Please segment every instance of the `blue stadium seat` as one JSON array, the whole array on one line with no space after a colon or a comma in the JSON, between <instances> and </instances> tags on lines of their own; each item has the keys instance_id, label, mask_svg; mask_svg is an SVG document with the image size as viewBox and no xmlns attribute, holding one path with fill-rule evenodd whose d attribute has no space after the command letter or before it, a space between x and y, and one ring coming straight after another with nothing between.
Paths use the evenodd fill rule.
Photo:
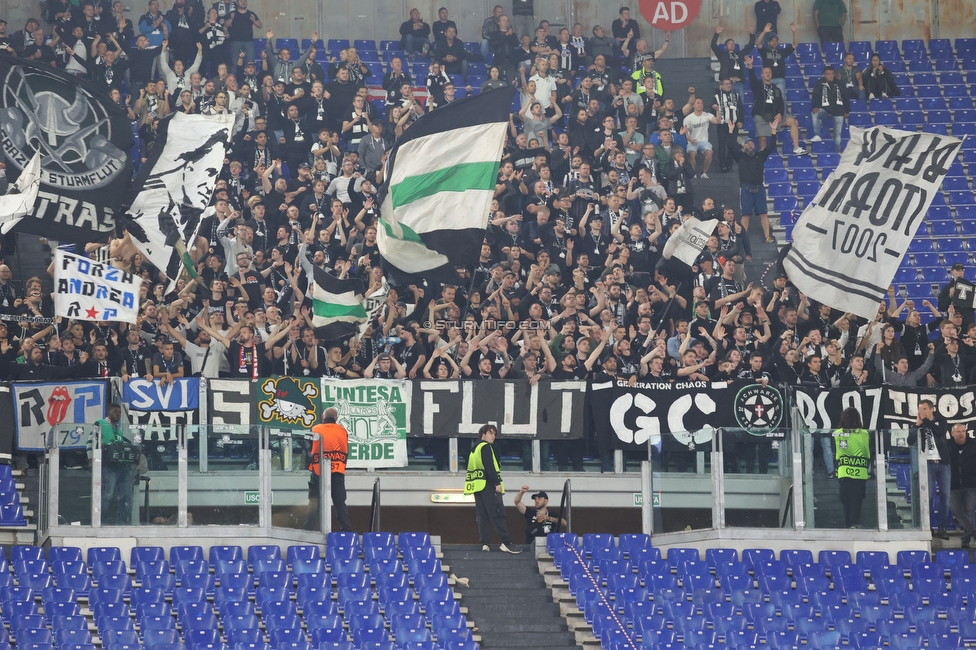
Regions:
<instances>
[{"instance_id":1,"label":"blue stadium seat","mask_svg":"<svg viewBox=\"0 0 976 650\"><path fill-rule=\"evenodd\" d=\"M170 555L169 559L171 564L175 566L180 560L200 560L204 559L203 549L199 546L175 546L170 548Z\"/></svg>"},{"instance_id":2,"label":"blue stadium seat","mask_svg":"<svg viewBox=\"0 0 976 650\"><path fill-rule=\"evenodd\" d=\"M175 575L167 573L162 575L147 575L142 578L142 585L141 589L148 589L157 590L164 595L168 596L172 594L176 587L176 579Z\"/></svg>"},{"instance_id":3,"label":"blue stadium seat","mask_svg":"<svg viewBox=\"0 0 976 650\"><path fill-rule=\"evenodd\" d=\"M395 542L392 533L384 532L369 532L362 535L362 545L364 549L370 547L395 547Z\"/></svg>"},{"instance_id":4,"label":"blue stadium seat","mask_svg":"<svg viewBox=\"0 0 976 650\"><path fill-rule=\"evenodd\" d=\"M322 559L320 551L317 546L309 545L294 545L288 547L286 558L288 567L293 567L296 562L309 562Z\"/></svg>"},{"instance_id":5,"label":"blue stadium seat","mask_svg":"<svg viewBox=\"0 0 976 650\"><path fill-rule=\"evenodd\" d=\"M138 561L132 565L135 571L137 579L143 580L148 576L156 576L169 575L171 571L169 562L163 559L157 560L142 560Z\"/></svg>"},{"instance_id":6,"label":"blue stadium seat","mask_svg":"<svg viewBox=\"0 0 976 650\"><path fill-rule=\"evenodd\" d=\"M243 560L243 549L239 546L211 546L208 553L209 560L209 564L214 567L215 571L219 562L223 561L228 562L232 561Z\"/></svg>"},{"instance_id":7,"label":"blue stadium seat","mask_svg":"<svg viewBox=\"0 0 976 650\"><path fill-rule=\"evenodd\" d=\"M56 560L51 563L52 571L56 579L64 575L87 575L88 572L87 565L83 560Z\"/></svg>"},{"instance_id":8,"label":"blue stadium seat","mask_svg":"<svg viewBox=\"0 0 976 650\"><path fill-rule=\"evenodd\" d=\"M245 574L249 572L246 563L242 558L230 559L218 558L213 564L215 577L216 575L219 581L221 576L228 574Z\"/></svg>"},{"instance_id":9,"label":"blue stadium seat","mask_svg":"<svg viewBox=\"0 0 976 650\"><path fill-rule=\"evenodd\" d=\"M272 571L285 570L286 566L281 556L280 548L276 546L266 546L254 545L247 548L247 564L255 573L259 573L263 571Z\"/></svg>"},{"instance_id":10,"label":"blue stadium seat","mask_svg":"<svg viewBox=\"0 0 976 650\"><path fill-rule=\"evenodd\" d=\"M397 546L402 552L404 548L416 548L426 546L431 546L431 542L429 533L423 532L400 532L397 537ZM333 537L338 533L331 533L329 537L330 544ZM347 535L351 535L355 536L355 532Z\"/></svg>"},{"instance_id":11,"label":"blue stadium seat","mask_svg":"<svg viewBox=\"0 0 976 650\"><path fill-rule=\"evenodd\" d=\"M163 548L158 546L138 546L132 548L130 552L129 565L135 567L138 563L149 562L156 562L165 560L165 552Z\"/></svg>"},{"instance_id":12,"label":"blue stadium seat","mask_svg":"<svg viewBox=\"0 0 976 650\"><path fill-rule=\"evenodd\" d=\"M83 556L80 548L74 547L53 546L48 551L48 561L52 566L58 562L79 562L83 561ZM2 570L6 570L6 559L3 560Z\"/></svg>"},{"instance_id":13,"label":"blue stadium seat","mask_svg":"<svg viewBox=\"0 0 976 650\"><path fill-rule=\"evenodd\" d=\"M137 619L152 617L169 617L171 610L170 605L164 601L158 602L143 602L135 606L135 611Z\"/></svg>"},{"instance_id":14,"label":"blue stadium seat","mask_svg":"<svg viewBox=\"0 0 976 650\"><path fill-rule=\"evenodd\" d=\"M210 572L210 566L206 559L200 559L198 560L181 560L176 563L174 568L177 577L179 578L186 574L193 574L195 575L206 574Z\"/></svg>"}]
</instances>

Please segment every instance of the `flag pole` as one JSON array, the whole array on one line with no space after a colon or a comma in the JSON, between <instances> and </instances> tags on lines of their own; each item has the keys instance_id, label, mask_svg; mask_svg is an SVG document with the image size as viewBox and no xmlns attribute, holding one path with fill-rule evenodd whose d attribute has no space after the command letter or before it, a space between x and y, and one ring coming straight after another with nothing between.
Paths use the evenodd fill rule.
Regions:
<instances>
[{"instance_id":1,"label":"flag pole","mask_svg":"<svg viewBox=\"0 0 976 650\"><path fill-rule=\"evenodd\" d=\"M459 327L463 333L466 317L470 311L471 305L471 295L473 291L476 274L474 269L470 270L471 276L468 289L465 298L465 309L461 316ZM458 362L458 351L456 347L454 354L454 361Z\"/></svg>"},{"instance_id":2,"label":"flag pole","mask_svg":"<svg viewBox=\"0 0 976 650\"><path fill-rule=\"evenodd\" d=\"M661 326L655 329L653 338L656 339L663 326L667 316L675 302L677 296L683 287L684 282L678 282L674 296L669 301L662 314L660 322Z\"/></svg>"}]
</instances>

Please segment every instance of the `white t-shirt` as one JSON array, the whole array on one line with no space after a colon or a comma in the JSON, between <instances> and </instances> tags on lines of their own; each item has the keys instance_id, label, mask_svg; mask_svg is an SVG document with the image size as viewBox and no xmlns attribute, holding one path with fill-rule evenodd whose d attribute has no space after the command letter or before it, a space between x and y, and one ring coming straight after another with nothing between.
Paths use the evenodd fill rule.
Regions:
<instances>
[{"instance_id":1,"label":"white t-shirt","mask_svg":"<svg viewBox=\"0 0 976 650\"><path fill-rule=\"evenodd\" d=\"M709 124L714 117L711 113L703 112L700 116L692 113L684 117L682 124L688 129L688 138L700 142L708 142L709 128Z\"/></svg>"},{"instance_id":2,"label":"white t-shirt","mask_svg":"<svg viewBox=\"0 0 976 650\"><path fill-rule=\"evenodd\" d=\"M534 81L536 85L536 91L535 96L545 110L550 107L551 94L556 91L557 83L555 78L551 75L544 77L537 74L531 77L530 80Z\"/></svg>"},{"instance_id":3,"label":"white t-shirt","mask_svg":"<svg viewBox=\"0 0 976 650\"><path fill-rule=\"evenodd\" d=\"M184 349L191 362L191 369L193 373L201 373L204 378L218 378L220 370L221 359L225 358L226 348L221 342L212 338L208 349L188 341ZM206 358L206 367L203 366L204 362L204 358ZM209 356L207 353L209 348Z\"/></svg>"}]
</instances>

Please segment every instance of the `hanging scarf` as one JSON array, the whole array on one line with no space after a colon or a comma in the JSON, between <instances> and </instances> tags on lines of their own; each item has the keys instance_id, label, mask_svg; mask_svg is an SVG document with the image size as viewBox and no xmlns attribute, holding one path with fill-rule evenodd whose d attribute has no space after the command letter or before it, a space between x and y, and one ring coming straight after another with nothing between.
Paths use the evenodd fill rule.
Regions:
<instances>
[{"instance_id":1,"label":"hanging scarf","mask_svg":"<svg viewBox=\"0 0 976 650\"><path fill-rule=\"evenodd\" d=\"M258 370L258 357L256 344L252 343L250 346L251 356L250 367L251 365L250 374L252 379L257 380L259 375ZM239 372L243 374L248 372L248 362L244 345L239 344L240 349L239 356Z\"/></svg>"},{"instance_id":2,"label":"hanging scarf","mask_svg":"<svg viewBox=\"0 0 976 650\"><path fill-rule=\"evenodd\" d=\"M724 122L732 121L733 122L738 122L737 106L737 95L733 92L726 92L720 89L716 97L719 107L719 111Z\"/></svg>"}]
</instances>

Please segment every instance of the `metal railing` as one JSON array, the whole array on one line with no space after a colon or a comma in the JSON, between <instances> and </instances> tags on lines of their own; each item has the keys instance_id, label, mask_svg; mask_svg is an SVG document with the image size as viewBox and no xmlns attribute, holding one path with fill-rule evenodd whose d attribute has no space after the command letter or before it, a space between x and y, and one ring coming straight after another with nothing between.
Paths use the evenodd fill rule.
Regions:
<instances>
[{"instance_id":1,"label":"metal railing","mask_svg":"<svg viewBox=\"0 0 976 650\"><path fill-rule=\"evenodd\" d=\"M566 479L563 487L557 519L558 518L557 532L563 532L572 533L572 498L571 479ZM566 531L561 530L563 520L566 522Z\"/></svg>"},{"instance_id":2,"label":"metal railing","mask_svg":"<svg viewBox=\"0 0 976 650\"><path fill-rule=\"evenodd\" d=\"M381 530L381 519L380 515L381 505L381 486L380 479L378 476L374 482L372 490L372 496L370 510L370 523L369 532L377 532Z\"/></svg>"}]
</instances>

